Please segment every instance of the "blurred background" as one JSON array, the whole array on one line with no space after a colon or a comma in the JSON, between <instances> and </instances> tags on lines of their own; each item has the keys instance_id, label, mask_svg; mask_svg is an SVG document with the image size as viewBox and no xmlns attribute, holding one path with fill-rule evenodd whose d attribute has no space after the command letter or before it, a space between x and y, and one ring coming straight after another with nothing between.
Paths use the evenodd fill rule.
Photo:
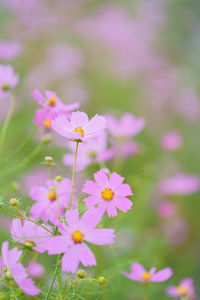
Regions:
<instances>
[{"instance_id":1,"label":"blurred background","mask_svg":"<svg viewBox=\"0 0 200 300\"><path fill-rule=\"evenodd\" d=\"M46 155L53 156L57 164L55 172L65 176L70 176L70 168L63 165L63 155L67 152L66 145L55 136L52 142L33 159L23 162L37 145L43 133L42 127L38 130L33 120L37 105L33 98L32 91L37 88L42 92L48 89L56 91L62 100L67 103L80 102L80 107L91 116L97 113L105 115L111 114L119 120L126 111L146 120L146 127L133 139L137 145L137 150L124 153L120 162L115 165L109 160L107 166L123 175L134 191L134 208L126 214L121 213L117 218L106 220L106 225L117 229L117 239L115 245L99 250L99 266L93 271L108 278L109 283L103 294L95 288L86 288L81 291L83 299L143 299L143 289L141 285L128 279L121 274L121 270L128 270L131 263L136 261L142 263L148 269L153 266L160 268L171 266L175 275L166 283L155 284L150 287L150 299L170 299L165 292L167 284L177 285L180 279L192 276L199 296L200 261L199 257L200 223L199 213L200 205L199 197L200 143L199 137L200 91L199 77L200 71L200 28L199 24L200 8L200 0L123 0L113 1L61 0L53 1L25 0L0 0L0 64L11 64L20 77L20 81L14 93L17 105L8 133L4 153L1 158L0 184L2 201L6 201L12 197L20 197L24 207L32 203L27 194L31 186L38 184L47 177L47 171L41 162ZM92 172L97 170L99 166L91 166L76 179L80 187L86 178L91 178ZM9 219L1 217L1 241L8 239ZM1 101L0 122L4 120L8 107L8 101ZM39 259L48 271L49 258L44 254ZM13 156L13 153L26 138L26 145ZM81 299L74 295L72 299Z\"/></svg>"}]
</instances>

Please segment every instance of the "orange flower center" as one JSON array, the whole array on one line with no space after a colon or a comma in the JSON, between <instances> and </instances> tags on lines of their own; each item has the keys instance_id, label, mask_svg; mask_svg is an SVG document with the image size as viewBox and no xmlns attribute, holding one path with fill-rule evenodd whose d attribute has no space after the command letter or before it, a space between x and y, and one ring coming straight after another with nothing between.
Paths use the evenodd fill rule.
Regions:
<instances>
[{"instance_id":1,"label":"orange flower center","mask_svg":"<svg viewBox=\"0 0 200 300\"><path fill-rule=\"evenodd\" d=\"M84 131L81 127L77 127L73 130L76 132L80 133L80 134L83 138L84 134Z\"/></svg>"},{"instance_id":2,"label":"orange flower center","mask_svg":"<svg viewBox=\"0 0 200 300\"><path fill-rule=\"evenodd\" d=\"M52 121L47 119L47 121L46 119L43 123L44 126L48 128L52 125Z\"/></svg>"},{"instance_id":3,"label":"orange flower center","mask_svg":"<svg viewBox=\"0 0 200 300\"><path fill-rule=\"evenodd\" d=\"M56 104L58 100L54 97L50 98L48 101L48 105L52 107L54 107Z\"/></svg>"},{"instance_id":4,"label":"orange flower center","mask_svg":"<svg viewBox=\"0 0 200 300\"><path fill-rule=\"evenodd\" d=\"M188 288L186 286L182 285L181 285L177 287L177 292L178 292L180 296L184 296L187 295L188 291Z\"/></svg>"},{"instance_id":5,"label":"orange flower center","mask_svg":"<svg viewBox=\"0 0 200 300\"><path fill-rule=\"evenodd\" d=\"M50 191L48 194L48 196L49 200L54 201L57 199L57 195L55 191Z\"/></svg>"},{"instance_id":6,"label":"orange flower center","mask_svg":"<svg viewBox=\"0 0 200 300\"><path fill-rule=\"evenodd\" d=\"M150 272L146 272L142 274L141 277L144 281L148 281L149 280L151 276Z\"/></svg>"},{"instance_id":7,"label":"orange flower center","mask_svg":"<svg viewBox=\"0 0 200 300\"><path fill-rule=\"evenodd\" d=\"M101 195L104 200L108 201L112 200L114 196L114 192L109 188L104 189L101 193Z\"/></svg>"},{"instance_id":8,"label":"orange flower center","mask_svg":"<svg viewBox=\"0 0 200 300\"><path fill-rule=\"evenodd\" d=\"M72 238L75 243L81 243L83 240L83 235L80 231L76 231L72 234Z\"/></svg>"}]
</instances>

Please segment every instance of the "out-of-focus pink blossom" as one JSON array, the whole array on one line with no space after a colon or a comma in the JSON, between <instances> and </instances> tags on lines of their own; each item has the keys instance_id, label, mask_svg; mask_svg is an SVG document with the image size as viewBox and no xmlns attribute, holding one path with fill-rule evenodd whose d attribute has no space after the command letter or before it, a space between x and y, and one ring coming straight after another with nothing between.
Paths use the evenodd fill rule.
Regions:
<instances>
[{"instance_id":1,"label":"out-of-focus pink blossom","mask_svg":"<svg viewBox=\"0 0 200 300\"><path fill-rule=\"evenodd\" d=\"M182 280L181 281L178 286L169 286L167 289L167 294L172 297L177 298L179 298L180 296L181 299L186 297L187 298L193 300L195 300L196 299L195 294L195 290L192 278L186 278Z\"/></svg>"},{"instance_id":2,"label":"out-of-focus pink blossom","mask_svg":"<svg viewBox=\"0 0 200 300\"><path fill-rule=\"evenodd\" d=\"M54 112L48 111L44 109L37 109L34 116L34 123L40 127L41 127L47 130L51 130L52 128L52 123L54 119L60 115L60 113L58 112Z\"/></svg>"},{"instance_id":3,"label":"out-of-focus pink blossom","mask_svg":"<svg viewBox=\"0 0 200 300\"><path fill-rule=\"evenodd\" d=\"M161 140L161 145L164 150L169 151L174 151L178 149L182 146L182 137L180 133L176 131L172 131L174 132L169 132L164 135Z\"/></svg>"},{"instance_id":4,"label":"out-of-focus pink blossom","mask_svg":"<svg viewBox=\"0 0 200 300\"><path fill-rule=\"evenodd\" d=\"M45 268L40 264L34 261L30 261L27 266L27 271L30 277L35 278L41 278L45 273Z\"/></svg>"},{"instance_id":5,"label":"out-of-focus pink blossom","mask_svg":"<svg viewBox=\"0 0 200 300\"><path fill-rule=\"evenodd\" d=\"M3 98L8 94L9 90L13 89L18 84L19 78L18 74L15 73L12 66L10 65L0 65L0 98Z\"/></svg>"},{"instance_id":6,"label":"out-of-focus pink blossom","mask_svg":"<svg viewBox=\"0 0 200 300\"><path fill-rule=\"evenodd\" d=\"M22 47L20 43L15 41L0 41L0 60L8 61L11 60L15 59L21 52L22 51Z\"/></svg>"},{"instance_id":7,"label":"out-of-focus pink blossom","mask_svg":"<svg viewBox=\"0 0 200 300\"><path fill-rule=\"evenodd\" d=\"M188 225L183 219L177 218L173 220L172 219L170 223L165 226L164 231L165 236L167 241L172 245L178 245L184 242L186 239L188 235L188 231L189 231Z\"/></svg>"},{"instance_id":8,"label":"out-of-focus pink blossom","mask_svg":"<svg viewBox=\"0 0 200 300\"><path fill-rule=\"evenodd\" d=\"M174 215L175 211L176 211L176 207L175 206L172 202L168 201L161 201L163 202L159 202L157 206L156 210L159 216L163 217L164 218L168 218Z\"/></svg>"}]
</instances>

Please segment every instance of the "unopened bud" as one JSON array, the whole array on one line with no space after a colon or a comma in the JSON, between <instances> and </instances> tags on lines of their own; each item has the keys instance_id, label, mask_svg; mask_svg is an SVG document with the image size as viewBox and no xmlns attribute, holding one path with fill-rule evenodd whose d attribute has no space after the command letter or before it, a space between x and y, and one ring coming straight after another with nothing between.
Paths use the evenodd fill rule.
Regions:
<instances>
[{"instance_id":1,"label":"unopened bud","mask_svg":"<svg viewBox=\"0 0 200 300\"><path fill-rule=\"evenodd\" d=\"M16 206L20 203L19 202L16 198L12 198L12 200L11 198L9 202L10 206Z\"/></svg>"},{"instance_id":2,"label":"unopened bud","mask_svg":"<svg viewBox=\"0 0 200 300\"><path fill-rule=\"evenodd\" d=\"M5 274L5 278L8 280L11 280L12 278L11 272L8 270L7 271Z\"/></svg>"},{"instance_id":3,"label":"unopened bud","mask_svg":"<svg viewBox=\"0 0 200 300\"><path fill-rule=\"evenodd\" d=\"M98 283L101 285L105 285L106 284L106 280L105 277L101 276L98 278Z\"/></svg>"},{"instance_id":4,"label":"unopened bud","mask_svg":"<svg viewBox=\"0 0 200 300\"><path fill-rule=\"evenodd\" d=\"M63 179L63 177L59 175L55 177L55 178L57 182L61 182Z\"/></svg>"},{"instance_id":5,"label":"unopened bud","mask_svg":"<svg viewBox=\"0 0 200 300\"><path fill-rule=\"evenodd\" d=\"M47 156L44 158L44 162L47 164L52 164L53 162L53 157L49 156Z\"/></svg>"},{"instance_id":6,"label":"unopened bud","mask_svg":"<svg viewBox=\"0 0 200 300\"><path fill-rule=\"evenodd\" d=\"M84 278L86 276L86 272L83 270L78 270L76 273L77 277L82 278Z\"/></svg>"}]
</instances>

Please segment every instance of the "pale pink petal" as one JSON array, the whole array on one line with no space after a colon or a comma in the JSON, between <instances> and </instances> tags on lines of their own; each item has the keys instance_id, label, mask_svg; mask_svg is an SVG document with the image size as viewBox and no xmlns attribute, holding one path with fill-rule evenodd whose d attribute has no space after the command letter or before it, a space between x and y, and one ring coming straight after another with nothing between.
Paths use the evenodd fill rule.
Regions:
<instances>
[{"instance_id":1,"label":"pale pink petal","mask_svg":"<svg viewBox=\"0 0 200 300\"><path fill-rule=\"evenodd\" d=\"M96 260L93 253L92 252L86 244L82 243L83 244L77 245L76 250L78 257L80 261L85 267L89 266L96 265Z\"/></svg>"},{"instance_id":2,"label":"pale pink petal","mask_svg":"<svg viewBox=\"0 0 200 300\"><path fill-rule=\"evenodd\" d=\"M29 198L30 196L33 200L38 201L43 201L47 199L48 190L46 188L42 187L35 187L31 188L31 189L29 193Z\"/></svg>"},{"instance_id":3,"label":"pale pink petal","mask_svg":"<svg viewBox=\"0 0 200 300\"><path fill-rule=\"evenodd\" d=\"M170 296L175 297L179 297L179 294L176 287L174 286L169 286L166 291L168 292L166 293Z\"/></svg>"},{"instance_id":4,"label":"pale pink petal","mask_svg":"<svg viewBox=\"0 0 200 300\"><path fill-rule=\"evenodd\" d=\"M115 200L115 204L118 209L124 212L126 212L131 209L132 205L133 205L132 200L131 202L128 198L124 197L119 197Z\"/></svg>"},{"instance_id":5,"label":"pale pink petal","mask_svg":"<svg viewBox=\"0 0 200 300\"><path fill-rule=\"evenodd\" d=\"M75 230L79 223L79 213L78 209L72 209L66 212L66 221L68 225L70 228L71 229L73 230L73 227Z\"/></svg>"},{"instance_id":6,"label":"pale pink petal","mask_svg":"<svg viewBox=\"0 0 200 300\"><path fill-rule=\"evenodd\" d=\"M103 130L107 127L107 122L105 118L105 117L99 115L95 115L88 123L84 129L88 132L87 133L88 136L91 135L97 134Z\"/></svg>"},{"instance_id":7,"label":"pale pink petal","mask_svg":"<svg viewBox=\"0 0 200 300\"><path fill-rule=\"evenodd\" d=\"M49 238L44 246L47 251L48 251L49 255L56 254L64 253L69 245L72 244L72 241L65 236L58 236L50 238Z\"/></svg>"},{"instance_id":8,"label":"pale pink petal","mask_svg":"<svg viewBox=\"0 0 200 300\"><path fill-rule=\"evenodd\" d=\"M124 182L124 177L121 176L115 172L114 171L111 175L109 180L110 184L110 185L113 189L117 187L122 184L123 180Z\"/></svg>"},{"instance_id":9,"label":"pale pink petal","mask_svg":"<svg viewBox=\"0 0 200 300\"><path fill-rule=\"evenodd\" d=\"M162 270L158 272L157 272L151 276L151 281L158 282L160 282L168 280L173 274L172 270L170 269L172 268L166 268Z\"/></svg>"},{"instance_id":10,"label":"pale pink petal","mask_svg":"<svg viewBox=\"0 0 200 300\"><path fill-rule=\"evenodd\" d=\"M74 111L71 115L71 123L72 127L84 127L85 123L86 125L88 121L88 117L86 113L79 111L75 112Z\"/></svg>"},{"instance_id":11,"label":"pale pink petal","mask_svg":"<svg viewBox=\"0 0 200 300\"><path fill-rule=\"evenodd\" d=\"M72 246L67 248L62 260L62 269L64 272L68 272L75 273L78 267L79 263L79 259L77 254L75 250L75 247Z\"/></svg>"},{"instance_id":12,"label":"pale pink petal","mask_svg":"<svg viewBox=\"0 0 200 300\"><path fill-rule=\"evenodd\" d=\"M13 239L18 241L20 238L22 234L22 227L21 220L19 219L13 219L12 224L11 230L11 234Z\"/></svg>"},{"instance_id":13,"label":"pale pink petal","mask_svg":"<svg viewBox=\"0 0 200 300\"><path fill-rule=\"evenodd\" d=\"M52 129L61 135L67 138L71 138L72 130L71 125L68 120L65 116L61 116L57 118L52 121Z\"/></svg>"},{"instance_id":14,"label":"pale pink petal","mask_svg":"<svg viewBox=\"0 0 200 300\"><path fill-rule=\"evenodd\" d=\"M40 201L40 202L33 204L30 210L30 212L33 216L37 218L43 215L43 213L46 213L49 205L49 203L45 201L44 202Z\"/></svg>"},{"instance_id":15,"label":"pale pink petal","mask_svg":"<svg viewBox=\"0 0 200 300\"><path fill-rule=\"evenodd\" d=\"M98 229L93 229L93 230L89 232L84 235L84 239L87 241L97 245L101 245L112 244L114 241L114 236L115 238L114 231L113 229L100 228L96 228Z\"/></svg>"},{"instance_id":16,"label":"pale pink petal","mask_svg":"<svg viewBox=\"0 0 200 300\"><path fill-rule=\"evenodd\" d=\"M130 187L131 186L127 184L123 184L121 185L118 187L117 187L116 191L117 195L122 196L129 196L133 195L132 191Z\"/></svg>"},{"instance_id":17,"label":"pale pink petal","mask_svg":"<svg viewBox=\"0 0 200 300\"><path fill-rule=\"evenodd\" d=\"M100 190L98 185L96 185L98 184L92 181L88 180L87 180L83 187L82 192L93 195L97 195L99 193L99 189Z\"/></svg>"},{"instance_id":18,"label":"pale pink petal","mask_svg":"<svg viewBox=\"0 0 200 300\"><path fill-rule=\"evenodd\" d=\"M106 207L107 212L109 217L113 217L117 216L117 210L114 204L110 202L110 203L107 204Z\"/></svg>"},{"instance_id":19,"label":"pale pink petal","mask_svg":"<svg viewBox=\"0 0 200 300\"><path fill-rule=\"evenodd\" d=\"M80 224L81 228L83 231L85 233L91 230L97 226L100 222L102 218L102 213L96 208L90 208L83 214L80 220Z\"/></svg>"},{"instance_id":20,"label":"pale pink petal","mask_svg":"<svg viewBox=\"0 0 200 300\"><path fill-rule=\"evenodd\" d=\"M95 206L99 201L97 197L94 196L90 196L84 199L85 205L88 207L86 208L91 208Z\"/></svg>"},{"instance_id":21,"label":"pale pink petal","mask_svg":"<svg viewBox=\"0 0 200 300\"><path fill-rule=\"evenodd\" d=\"M19 286L23 292L27 294L32 296L37 295L41 292L41 290L37 288L36 287L33 281L32 280L32 279L27 278L25 279L24 279L18 283L19 285Z\"/></svg>"},{"instance_id":22,"label":"pale pink petal","mask_svg":"<svg viewBox=\"0 0 200 300\"><path fill-rule=\"evenodd\" d=\"M100 170L94 174L94 177L97 183L101 188L106 188L104 187L109 186L109 182L106 174L104 170L102 169Z\"/></svg>"}]
</instances>

